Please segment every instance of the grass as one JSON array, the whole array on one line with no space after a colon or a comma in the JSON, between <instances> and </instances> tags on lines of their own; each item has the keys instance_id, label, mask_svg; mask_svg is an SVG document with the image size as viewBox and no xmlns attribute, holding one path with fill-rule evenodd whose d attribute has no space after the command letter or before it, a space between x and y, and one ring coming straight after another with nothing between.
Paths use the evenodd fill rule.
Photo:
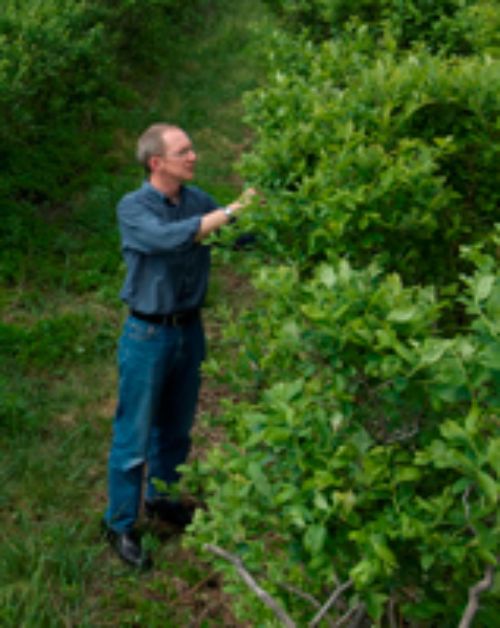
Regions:
<instances>
[{"instance_id":1,"label":"grass","mask_svg":"<svg viewBox=\"0 0 500 628\"><path fill-rule=\"evenodd\" d=\"M34 238L23 244L23 224L19 226L10 245L12 254L2 257L0 296L0 475L2 490L0 494L0 626L235 626L229 602L218 580L201 558L183 549L175 533L162 538L158 531L149 531L145 541L155 549L156 567L149 575L137 576L115 558L99 535L99 524L106 501L106 462L116 390L115 346L124 312L117 297L123 274L113 211L117 198L140 182L141 176L132 159L135 136L153 120L168 120L184 126L192 135L200 156L197 182L223 203L239 192L241 183L232 166L250 139L242 121L241 93L260 82L264 64L257 51L269 27L260 4L247 0L221 7L213 3L190 36L166 47L174 55L163 72L133 77L139 98L134 109L124 113L108 168L75 200L71 218L51 207L43 219L30 215ZM212 436L207 423L221 392L207 381L201 405L195 449L200 453ZM217 306L228 298L225 275L217 266L207 308L208 328L217 330Z\"/></svg>"}]
</instances>

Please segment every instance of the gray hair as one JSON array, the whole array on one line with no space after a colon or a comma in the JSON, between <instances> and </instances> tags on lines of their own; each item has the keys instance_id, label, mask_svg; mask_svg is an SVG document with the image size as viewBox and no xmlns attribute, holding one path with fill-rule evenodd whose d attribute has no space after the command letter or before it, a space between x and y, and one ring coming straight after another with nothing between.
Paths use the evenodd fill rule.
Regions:
<instances>
[{"instance_id":1,"label":"gray hair","mask_svg":"<svg viewBox=\"0 0 500 628\"><path fill-rule=\"evenodd\" d=\"M177 129L180 127L166 123L156 123L147 128L138 139L137 145L136 156L138 161L144 168L146 173L150 173L149 161L152 156L160 155L164 155L166 148L164 136L165 132L173 129Z\"/></svg>"}]
</instances>

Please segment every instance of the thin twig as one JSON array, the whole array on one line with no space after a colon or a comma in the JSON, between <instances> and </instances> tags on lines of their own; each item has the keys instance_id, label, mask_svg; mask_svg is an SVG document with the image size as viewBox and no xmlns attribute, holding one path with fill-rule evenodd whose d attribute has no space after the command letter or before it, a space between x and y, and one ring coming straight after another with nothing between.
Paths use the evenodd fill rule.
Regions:
<instances>
[{"instance_id":1,"label":"thin twig","mask_svg":"<svg viewBox=\"0 0 500 628\"><path fill-rule=\"evenodd\" d=\"M182 601L196 593L208 583L215 578L215 574L212 572L205 577L201 580L197 582L194 586L183 592L180 598L181 604ZM189 604L189 599L188 602Z\"/></svg>"},{"instance_id":2,"label":"thin twig","mask_svg":"<svg viewBox=\"0 0 500 628\"><path fill-rule=\"evenodd\" d=\"M362 625L363 622L365 618L365 608L364 604L359 604L359 605L355 614L352 622L350 623L349 628L357 628Z\"/></svg>"},{"instance_id":3,"label":"thin twig","mask_svg":"<svg viewBox=\"0 0 500 628\"><path fill-rule=\"evenodd\" d=\"M238 573L245 583L267 607L271 609L282 623L289 628L296 628L296 624L278 603L261 587L258 584L253 577L248 571L239 557L234 555L219 547L211 544L205 544L204 549L229 562L234 565Z\"/></svg>"},{"instance_id":4,"label":"thin twig","mask_svg":"<svg viewBox=\"0 0 500 628\"><path fill-rule=\"evenodd\" d=\"M395 603L394 594L391 594L388 604L388 614L389 624L390 628L397 628L397 623L395 613Z\"/></svg>"},{"instance_id":5,"label":"thin twig","mask_svg":"<svg viewBox=\"0 0 500 628\"><path fill-rule=\"evenodd\" d=\"M309 628L313 628L318 625L321 620L331 607L340 597L343 593L353 585L353 581L350 579L336 588L325 603L314 617L309 623Z\"/></svg>"},{"instance_id":6,"label":"thin twig","mask_svg":"<svg viewBox=\"0 0 500 628\"><path fill-rule=\"evenodd\" d=\"M462 496L462 502L463 504L465 517L468 522L468 528L473 534L477 536L476 530L470 521L470 510L469 497L471 493L473 488L470 483L466 488Z\"/></svg>"},{"instance_id":7,"label":"thin twig","mask_svg":"<svg viewBox=\"0 0 500 628\"><path fill-rule=\"evenodd\" d=\"M494 568L491 564L485 569L484 577L469 589L469 594L468 603L460 622L459 628L468 628L470 627L474 617L479 608L479 598L481 594L490 589L493 583Z\"/></svg>"},{"instance_id":8,"label":"thin twig","mask_svg":"<svg viewBox=\"0 0 500 628\"><path fill-rule=\"evenodd\" d=\"M358 622L360 613L364 614L364 603L360 603L350 609L338 620L334 624L335 628L340 628L346 624L350 620L352 616L355 616L355 621L356 625Z\"/></svg>"},{"instance_id":9,"label":"thin twig","mask_svg":"<svg viewBox=\"0 0 500 628\"><path fill-rule=\"evenodd\" d=\"M316 609L320 609L322 605L318 600L308 593L305 592L292 585L285 583L277 583L280 587L288 592L293 594L307 602Z\"/></svg>"},{"instance_id":10,"label":"thin twig","mask_svg":"<svg viewBox=\"0 0 500 628\"><path fill-rule=\"evenodd\" d=\"M311 595L299 589L292 585L285 583L279 583L279 586L285 590L293 594L307 602L312 606L318 610L322 608L321 603L315 598ZM323 617L329 628L334 628L334 624L332 620L327 617Z\"/></svg>"}]
</instances>

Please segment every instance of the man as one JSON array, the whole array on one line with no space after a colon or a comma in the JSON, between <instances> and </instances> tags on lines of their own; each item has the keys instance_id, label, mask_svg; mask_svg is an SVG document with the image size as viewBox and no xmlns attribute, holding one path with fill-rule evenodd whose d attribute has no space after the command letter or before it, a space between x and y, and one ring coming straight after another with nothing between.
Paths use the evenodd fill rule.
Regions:
<instances>
[{"instance_id":1,"label":"man","mask_svg":"<svg viewBox=\"0 0 500 628\"><path fill-rule=\"evenodd\" d=\"M185 461L190 448L190 431L193 423L200 384L200 366L206 350L200 312L207 287L209 272L209 247L201 243L205 237L225 225L249 202L255 191L249 190L226 208L220 208L210 196L198 188L185 184L193 179L197 158L192 142L183 129L167 124L154 124L143 133L138 141L137 156L147 173L147 179L140 188L124 196L117 209L122 246L127 272L121 296L130 309L119 344L119 398L113 426L113 438L109 457L108 478L109 500L103 522L108 540L121 558L139 568L150 567L151 559L143 549L134 525L138 517L142 495L143 472L147 463L145 515L184 526L191 520L191 514L181 502L169 499L164 491L180 478L176 467Z\"/></svg>"}]
</instances>

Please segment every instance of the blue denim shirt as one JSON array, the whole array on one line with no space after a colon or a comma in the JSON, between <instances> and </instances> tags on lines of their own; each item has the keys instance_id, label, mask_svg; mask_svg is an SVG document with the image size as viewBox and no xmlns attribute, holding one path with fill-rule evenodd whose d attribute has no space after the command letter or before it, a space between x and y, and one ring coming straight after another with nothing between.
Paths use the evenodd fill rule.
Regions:
<instances>
[{"instance_id":1,"label":"blue denim shirt","mask_svg":"<svg viewBox=\"0 0 500 628\"><path fill-rule=\"evenodd\" d=\"M195 237L199 229L202 215L219 207L207 193L194 186L184 186L181 190L180 204L174 205L167 197L148 182L144 182L140 188L124 196L117 206L117 211L123 254L127 269L126 279L120 295L130 308L148 314L168 314L197 308L202 305L207 288L210 265L210 251L208 246L195 241Z\"/></svg>"}]
</instances>

